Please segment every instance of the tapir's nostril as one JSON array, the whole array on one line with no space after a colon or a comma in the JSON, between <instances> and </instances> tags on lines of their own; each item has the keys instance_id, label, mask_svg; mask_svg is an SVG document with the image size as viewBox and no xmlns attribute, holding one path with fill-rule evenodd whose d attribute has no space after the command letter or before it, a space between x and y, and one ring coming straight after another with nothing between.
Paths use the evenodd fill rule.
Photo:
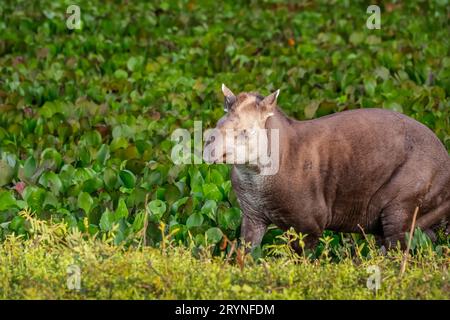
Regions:
<instances>
[{"instance_id":1,"label":"tapir's nostril","mask_svg":"<svg viewBox=\"0 0 450 320\"><path fill-rule=\"evenodd\" d=\"M211 137L206 141L205 146L205 147L209 145L213 142L214 142L215 138L213 135L212 137Z\"/></svg>"}]
</instances>

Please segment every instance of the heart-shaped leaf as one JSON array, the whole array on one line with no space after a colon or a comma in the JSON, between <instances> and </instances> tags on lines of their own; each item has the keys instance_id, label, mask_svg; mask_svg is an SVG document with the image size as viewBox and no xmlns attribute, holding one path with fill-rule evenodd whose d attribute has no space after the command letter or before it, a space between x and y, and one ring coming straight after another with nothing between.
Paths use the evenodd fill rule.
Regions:
<instances>
[{"instance_id":1,"label":"heart-shaped leaf","mask_svg":"<svg viewBox=\"0 0 450 320\"><path fill-rule=\"evenodd\" d=\"M136 178L134 174L131 171L127 170L121 170L119 173L119 179L121 184L127 188L134 188L136 182Z\"/></svg>"},{"instance_id":2,"label":"heart-shaped leaf","mask_svg":"<svg viewBox=\"0 0 450 320\"><path fill-rule=\"evenodd\" d=\"M204 220L203 216L200 212L196 212L189 216L186 222L186 226L190 229L190 228L197 227L201 226Z\"/></svg>"},{"instance_id":3,"label":"heart-shaped leaf","mask_svg":"<svg viewBox=\"0 0 450 320\"><path fill-rule=\"evenodd\" d=\"M10 192L6 191L0 191L0 211L4 211L15 207L16 205L16 200Z\"/></svg>"},{"instance_id":4,"label":"heart-shaped leaf","mask_svg":"<svg viewBox=\"0 0 450 320\"><path fill-rule=\"evenodd\" d=\"M124 199L122 197L119 201L118 206L115 212L115 219L116 221L122 218L127 218L129 213L128 210L127 206Z\"/></svg>"},{"instance_id":5,"label":"heart-shaped leaf","mask_svg":"<svg viewBox=\"0 0 450 320\"><path fill-rule=\"evenodd\" d=\"M83 192L79 195L77 203L79 208L83 209L87 215L89 214L92 208L94 202L92 198L88 193L84 192Z\"/></svg>"},{"instance_id":6,"label":"heart-shaped leaf","mask_svg":"<svg viewBox=\"0 0 450 320\"><path fill-rule=\"evenodd\" d=\"M206 238L208 243L212 243L215 244L219 242L222 239L223 235L222 231L218 228L216 227L212 227L206 231Z\"/></svg>"},{"instance_id":7,"label":"heart-shaped leaf","mask_svg":"<svg viewBox=\"0 0 450 320\"><path fill-rule=\"evenodd\" d=\"M112 229L114 221L115 221L114 216L114 214L107 209L103 212L103 213L101 217L99 225L102 231L109 231Z\"/></svg>"}]
</instances>

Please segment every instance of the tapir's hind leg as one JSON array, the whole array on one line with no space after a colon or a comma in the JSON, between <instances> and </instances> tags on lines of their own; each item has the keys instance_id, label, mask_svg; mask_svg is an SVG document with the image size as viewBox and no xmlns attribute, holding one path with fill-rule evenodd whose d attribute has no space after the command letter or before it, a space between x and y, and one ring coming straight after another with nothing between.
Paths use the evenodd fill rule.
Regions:
<instances>
[{"instance_id":1,"label":"tapir's hind leg","mask_svg":"<svg viewBox=\"0 0 450 320\"><path fill-rule=\"evenodd\" d=\"M383 227L384 239L386 247L391 248L395 247L399 241L402 248L405 249L405 233L410 231L414 214L415 208L407 204L393 204L383 210L381 219ZM437 239L432 228L441 223L442 219L445 219L446 215L450 211L450 201L449 201L442 204L438 207L427 212L421 212L420 207L417 219L416 218L415 228L419 228L428 234L433 242Z\"/></svg>"},{"instance_id":2,"label":"tapir's hind leg","mask_svg":"<svg viewBox=\"0 0 450 320\"><path fill-rule=\"evenodd\" d=\"M450 216L450 199L436 208L428 212L419 218L416 225L423 230L432 229L442 223L443 220L449 220Z\"/></svg>"},{"instance_id":3,"label":"tapir's hind leg","mask_svg":"<svg viewBox=\"0 0 450 320\"><path fill-rule=\"evenodd\" d=\"M394 248L400 243L401 248L405 248L405 232L407 232L412 222L413 212L414 208L409 205L403 204L393 204L382 210L381 219L383 231L384 243L386 248L390 249Z\"/></svg>"}]
</instances>

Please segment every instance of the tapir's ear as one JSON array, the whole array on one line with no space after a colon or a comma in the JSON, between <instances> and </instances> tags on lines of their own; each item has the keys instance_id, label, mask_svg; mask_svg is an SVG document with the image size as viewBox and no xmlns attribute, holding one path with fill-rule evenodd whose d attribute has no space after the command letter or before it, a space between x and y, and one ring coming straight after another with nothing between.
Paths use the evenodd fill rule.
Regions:
<instances>
[{"instance_id":1,"label":"tapir's ear","mask_svg":"<svg viewBox=\"0 0 450 320\"><path fill-rule=\"evenodd\" d=\"M275 109L277 103L277 99L279 95L280 91L280 89L277 90L269 95L263 99L260 103L261 106L263 111L267 113L267 117L270 116L272 116Z\"/></svg>"},{"instance_id":2,"label":"tapir's ear","mask_svg":"<svg viewBox=\"0 0 450 320\"><path fill-rule=\"evenodd\" d=\"M222 84L222 91L224 95L225 99L224 104L224 111L227 112L229 111L231 107L234 103L236 101L236 97L230 89L224 84Z\"/></svg>"}]
</instances>

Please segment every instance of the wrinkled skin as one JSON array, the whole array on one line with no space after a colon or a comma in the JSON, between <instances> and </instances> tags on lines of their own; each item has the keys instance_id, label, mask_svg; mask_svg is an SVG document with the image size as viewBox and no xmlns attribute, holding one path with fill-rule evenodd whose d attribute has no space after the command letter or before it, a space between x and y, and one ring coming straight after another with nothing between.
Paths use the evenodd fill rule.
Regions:
<instances>
[{"instance_id":1,"label":"wrinkled skin","mask_svg":"<svg viewBox=\"0 0 450 320\"><path fill-rule=\"evenodd\" d=\"M232 171L232 185L240 204L243 214L241 237L253 247L259 245L269 224L273 224L285 230L292 227L298 232L307 233L306 246L313 249L324 230L358 233L363 232L373 234L389 248L399 243L404 246L405 234L411 226L415 208L419 207L416 225L433 237L433 229L447 224L450 216L450 158L444 146L430 129L418 122L400 113L381 109L361 109L341 112L310 121L296 121L285 116L276 105L277 94L255 100L251 110L261 112L260 118L269 113L262 125L266 128L278 128L280 133L279 171L275 175L261 176L257 167L244 164L234 165ZM226 125L229 117L246 118L253 114L239 108L239 101L244 101L249 94L241 93L219 124L218 129ZM232 93L225 86L224 95ZM245 127L244 121L240 129Z\"/></svg>"}]
</instances>

